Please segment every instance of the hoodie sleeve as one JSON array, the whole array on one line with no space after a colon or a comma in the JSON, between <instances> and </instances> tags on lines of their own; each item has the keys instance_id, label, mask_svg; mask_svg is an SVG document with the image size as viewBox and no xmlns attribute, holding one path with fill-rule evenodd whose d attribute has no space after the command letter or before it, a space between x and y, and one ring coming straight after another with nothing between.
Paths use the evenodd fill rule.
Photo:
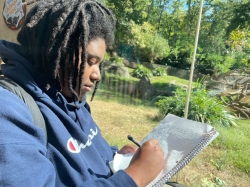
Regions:
<instances>
[{"instance_id":1,"label":"hoodie sleeve","mask_svg":"<svg viewBox=\"0 0 250 187\"><path fill-rule=\"evenodd\" d=\"M31 113L28 108L22 100L12 93L0 87L0 101L1 105L0 112L0 184L4 186L55 186L55 171L53 165L46 157L46 140L45 135L42 129L34 125Z\"/></svg>"},{"instance_id":2,"label":"hoodie sleeve","mask_svg":"<svg viewBox=\"0 0 250 187\"><path fill-rule=\"evenodd\" d=\"M55 187L57 182L56 172L53 164L46 156L46 138L43 130L34 124L31 113L24 102L14 94L0 87L0 101L1 105L0 110L0 184L4 186L41 186ZM105 187L121 187L125 186L136 187L137 185L129 175L124 171L119 171L107 179L101 178L97 178L92 180L82 181L83 182L78 181L78 186L87 187ZM118 148L112 147L113 152Z\"/></svg>"},{"instance_id":3,"label":"hoodie sleeve","mask_svg":"<svg viewBox=\"0 0 250 187\"><path fill-rule=\"evenodd\" d=\"M113 151L113 157L116 153L117 152L120 150L115 146L110 146L112 151Z\"/></svg>"},{"instance_id":4,"label":"hoodie sleeve","mask_svg":"<svg viewBox=\"0 0 250 187\"><path fill-rule=\"evenodd\" d=\"M84 184L77 186L80 187L106 187L110 186L115 187L137 187L136 183L133 180L124 170L121 170L117 172L107 180L99 178L100 179L91 180L84 182Z\"/></svg>"}]
</instances>

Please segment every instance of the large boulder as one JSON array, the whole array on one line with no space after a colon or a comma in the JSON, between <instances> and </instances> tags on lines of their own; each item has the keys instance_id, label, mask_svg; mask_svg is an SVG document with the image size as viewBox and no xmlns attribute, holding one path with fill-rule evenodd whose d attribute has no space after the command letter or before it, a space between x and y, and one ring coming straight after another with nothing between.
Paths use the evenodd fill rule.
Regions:
<instances>
[{"instance_id":1,"label":"large boulder","mask_svg":"<svg viewBox=\"0 0 250 187\"><path fill-rule=\"evenodd\" d=\"M125 66L130 68L135 69L137 68L137 66L136 62L131 61L133 62L128 61L130 60L124 59L123 61Z\"/></svg>"},{"instance_id":2,"label":"large boulder","mask_svg":"<svg viewBox=\"0 0 250 187\"><path fill-rule=\"evenodd\" d=\"M145 74L140 80L139 82L138 89L139 94L139 98L144 99L150 99L155 96L157 95L157 90L151 85L150 80Z\"/></svg>"},{"instance_id":3,"label":"large boulder","mask_svg":"<svg viewBox=\"0 0 250 187\"><path fill-rule=\"evenodd\" d=\"M105 70L105 71L109 73L117 75L122 77L129 78L130 76L129 72L127 68L115 63L113 63L103 69Z\"/></svg>"},{"instance_id":4,"label":"large boulder","mask_svg":"<svg viewBox=\"0 0 250 187\"><path fill-rule=\"evenodd\" d=\"M143 62L142 65L143 65L149 69L152 70L156 69L155 68L152 63L148 62Z\"/></svg>"}]
</instances>

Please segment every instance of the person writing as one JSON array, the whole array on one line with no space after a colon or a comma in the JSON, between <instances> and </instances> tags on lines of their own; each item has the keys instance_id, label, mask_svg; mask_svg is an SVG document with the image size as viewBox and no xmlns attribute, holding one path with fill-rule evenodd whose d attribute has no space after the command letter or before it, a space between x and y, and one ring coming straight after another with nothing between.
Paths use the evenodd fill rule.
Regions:
<instances>
[{"instance_id":1,"label":"person writing","mask_svg":"<svg viewBox=\"0 0 250 187\"><path fill-rule=\"evenodd\" d=\"M0 39L0 56L4 62L1 67L3 75L13 80L28 92L35 100L45 120L47 131L47 139L43 130L34 124L30 110L23 101L10 91L0 87L0 101L1 105L0 112L0 182L1 186L79 186L87 187L102 186L118 187L131 186L143 187L150 183L160 172L164 165L163 152L156 139L152 139L144 143L137 149L127 144L119 150L115 147L108 144L102 136L99 128L92 118L90 112L90 108L86 100L86 93L93 91L92 100L95 94L101 77L102 63L107 46L112 45L114 41L115 23L114 17L109 9L96 0L44 0L37 3L29 12L23 26L18 34L17 38L20 45ZM116 151L122 154L135 152L133 157L127 169L112 174L108 164L113 158Z\"/></svg>"}]
</instances>

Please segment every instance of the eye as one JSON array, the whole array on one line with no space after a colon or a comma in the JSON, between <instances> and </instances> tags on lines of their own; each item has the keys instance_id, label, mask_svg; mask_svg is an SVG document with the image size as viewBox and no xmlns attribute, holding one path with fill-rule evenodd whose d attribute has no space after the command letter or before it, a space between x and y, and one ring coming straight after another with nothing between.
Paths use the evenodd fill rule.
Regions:
<instances>
[{"instance_id":1,"label":"eye","mask_svg":"<svg viewBox=\"0 0 250 187\"><path fill-rule=\"evenodd\" d=\"M90 66L97 64L98 64L98 60L96 58L90 57L92 58L88 58L87 61L87 62L89 65Z\"/></svg>"},{"instance_id":2,"label":"eye","mask_svg":"<svg viewBox=\"0 0 250 187\"><path fill-rule=\"evenodd\" d=\"M99 56L95 55L88 54L87 58L87 62L89 66L98 65L100 64L102 60Z\"/></svg>"},{"instance_id":3,"label":"eye","mask_svg":"<svg viewBox=\"0 0 250 187\"><path fill-rule=\"evenodd\" d=\"M102 64L100 63L103 62L98 59L94 58L90 58L86 60L88 61L87 62L89 66L96 65Z\"/></svg>"},{"instance_id":4,"label":"eye","mask_svg":"<svg viewBox=\"0 0 250 187\"><path fill-rule=\"evenodd\" d=\"M89 60L88 58L87 62L89 65L90 66L94 65L96 63L92 60Z\"/></svg>"}]
</instances>

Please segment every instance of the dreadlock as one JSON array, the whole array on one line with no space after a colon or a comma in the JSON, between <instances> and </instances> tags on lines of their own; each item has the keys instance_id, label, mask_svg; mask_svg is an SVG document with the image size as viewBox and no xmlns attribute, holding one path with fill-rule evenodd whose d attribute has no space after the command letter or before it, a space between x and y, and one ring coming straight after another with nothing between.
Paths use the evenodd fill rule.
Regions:
<instances>
[{"instance_id":1,"label":"dreadlock","mask_svg":"<svg viewBox=\"0 0 250 187\"><path fill-rule=\"evenodd\" d=\"M107 46L113 44L114 40L115 20L113 15L109 9L96 0L45 0L38 3L31 9L26 18L24 25L19 33L17 38L22 47L22 53L28 60L34 64L35 69L43 73L46 78L47 89L53 84L60 91L65 84L64 78L67 71L68 76L68 85L73 97L73 101L79 100L80 91L85 65L87 58L86 49L89 42L98 38L104 39ZM96 81L94 91L91 100L92 100L98 87L99 81ZM83 63L79 62L79 47L82 47L81 58ZM61 69L63 82L60 82L59 69ZM77 68L79 63L81 63L79 74ZM79 82L79 88L76 90L77 82L77 77ZM100 72L102 69L100 63ZM78 93L74 92L79 89Z\"/></svg>"}]
</instances>

